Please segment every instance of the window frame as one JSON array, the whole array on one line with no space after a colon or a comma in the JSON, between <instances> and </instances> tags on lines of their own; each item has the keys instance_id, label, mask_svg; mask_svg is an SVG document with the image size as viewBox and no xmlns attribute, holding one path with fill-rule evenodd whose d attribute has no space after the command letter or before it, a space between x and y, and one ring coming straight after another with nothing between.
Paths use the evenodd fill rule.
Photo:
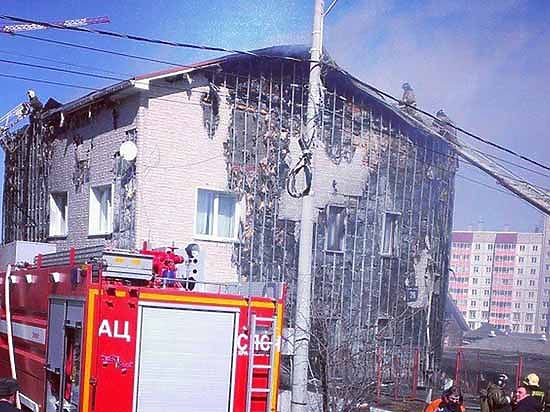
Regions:
<instances>
[{"instance_id":1,"label":"window frame","mask_svg":"<svg viewBox=\"0 0 550 412\"><path fill-rule=\"evenodd\" d=\"M388 258L394 257L398 257L400 253L400 243L401 221L402 213L394 211L386 210L383 216L381 239L380 248L380 256ZM390 251L386 251L385 244L386 246L386 228L387 220L388 216L394 216L397 227L396 236L392 236L393 244L391 242L389 246Z\"/></svg>"},{"instance_id":2,"label":"window frame","mask_svg":"<svg viewBox=\"0 0 550 412\"><path fill-rule=\"evenodd\" d=\"M241 213L241 203L238 194L231 191L201 186L196 188L195 193L195 202L193 219L193 239L226 243L235 243L239 241L239 225ZM212 214L213 216L212 226L213 230L213 234L203 234L198 232L197 227L198 221L197 217L199 201L199 193L201 190L211 192L215 194ZM233 197L235 200L235 210L233 218L234 228L232 237L220 236L216 233L219 213L219 198L221 196Z\"/></svg>"},{"instance_id":3,"label":"window frame","mask_svg":"<svg viewBox=\"0 0 550 412\"><path fill-rule=\"evenodd\" d=\"M49 193L48 200L49 215L48 230L48 238L63 238L67 237L68 233L69 201L68 191L53 191ZM60 233L52 233L52 201L57 207L57 202L55 202L54 197L58 195L65 195L65 205L64 216L65 214L64 230Z\"/></svg>"},{"instance_id":4,"label":"window frame","mask_svg":"<svg viewBox=\"0 0 550 412\"><path fill-rule=\"evenodd\" d=\"M347 228L348 210L346 206L339 204L328 204L326 207L326 231L325 235L324 248L325 252L336 253L344 253L346 249L346 240ZM340 250L331 248L329 248L329 233L330 227L329 229L330 221L329 223L330 209L335 208L342 209L344 213L344 232L343 237L341 242L342 244Z\"/></svg>"},{"instance_id":5,"label":"window frame","mask_svg":"<svg viewBox=\"0 0 550 412\"><path fill-rule=\"evenodd\" d=\"M112 235L113 231L114 209L114 186L111 182L106 184L90 185L88 193L89 197L88 206L88 236L94 237L95 236L107 236ZM102 188L110 188L110 209L108 215L108 226L106 231L96 230L99 229L99 224L92 225L92 195L97 199L94 193L93 195L93 191ZM99 206L102 203L98 202Z\"/></svg>"}]
</instances>

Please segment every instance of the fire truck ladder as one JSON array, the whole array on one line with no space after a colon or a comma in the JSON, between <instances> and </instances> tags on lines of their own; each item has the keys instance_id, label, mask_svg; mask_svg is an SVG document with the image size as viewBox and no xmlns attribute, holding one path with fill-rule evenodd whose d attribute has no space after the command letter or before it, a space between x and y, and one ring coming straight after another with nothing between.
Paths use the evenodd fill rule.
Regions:
<instances>
[{"instance_id":1,"label":"fire truck ladder","mask_svg":"<svg viewBox=\"0 0 550 412\"><path fill-rule=\"evenodd\" d=\"M274 395L273 380L273 376L275 353L277 346L276 335L275 331L277 323L277 316L269 317L259 317L251 313L249 336L248 369L246 412L251 412L252 397L254 393L263 393L267 394L266 407L266 412L270 412L272 398ZM269 342L264 342L265 345L269 345L269 360L268 364L262 363L258 363L257 359L261 354L256 353L255 337L259 322L264 323L269 323L270 327L268 333L271 338ZM255 370L263 370L268 371L267 383L267 387L253 387L253 381Z\"/></svg>"},{"instance_id":2,"label":"fire truck ladder","mask_svg":"<svg viewBox=\"0 0 550 412\"><path fill-rule=\"evenodd\" d=\"M546 215L550 215L550 191L533 184L518 176L511 171L495 161L487 155L467 144L459 140L454 134L446 131L444 125L430 127L415 117L404 113L410 119L421 128L433 135L438 135L444 140L449 143L456 153L466 161L484 172L496 180L496 182L536 208Z\"/></svg>"}]
</instances>

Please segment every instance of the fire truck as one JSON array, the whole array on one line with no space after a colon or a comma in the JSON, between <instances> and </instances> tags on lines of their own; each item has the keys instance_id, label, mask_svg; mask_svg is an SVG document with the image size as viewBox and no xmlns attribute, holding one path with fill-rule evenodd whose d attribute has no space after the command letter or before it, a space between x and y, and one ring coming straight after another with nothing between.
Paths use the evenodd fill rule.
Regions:
<instances>
[{"instance_id":1,"label":"fire truck","mask_svg":"<svg viewBox=\"0 0 550 412\"><path fill-rule=\"evenodd\" d=\"M19 399L23 410L53 412L159 412L178 411L207 412L255 412L276 411L285 287L281 282L217 284L196 281L194 277L200 253L197 245L189 245L181 256L170 248L150 250L145 245L141 251L109 250L102 246L38 255L31 264L8 265L6 273L0 276L2 308L0 322L0 375L6 376L16 375L21 387Z\"/></svg>"}]
</instances>

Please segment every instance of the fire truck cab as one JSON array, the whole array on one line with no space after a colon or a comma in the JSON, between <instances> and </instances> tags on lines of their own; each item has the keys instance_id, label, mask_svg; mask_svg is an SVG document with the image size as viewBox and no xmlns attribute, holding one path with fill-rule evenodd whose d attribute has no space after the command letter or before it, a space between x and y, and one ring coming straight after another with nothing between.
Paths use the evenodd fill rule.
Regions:
<instances>
[{"instance_id":1,"label":"fire truck cab","mask_svg":"<svg viewBox=\"0 0 550 412\"><path fill-rule=\"evenodd\" d=\"M10 376L14 368L21 386L20 399L23 410L53 412L73 411L86 412L166 412L170 411L219 412L276 411L285 288L281 282L217 284L195 281L192 275L197 261L196 248L187 248L185 257L177 255L170 249L133 252L96 247L37 256L33 264L9 268L0 278L2 307L0 323L0 375Z\"/></svg>"}]
</instances>

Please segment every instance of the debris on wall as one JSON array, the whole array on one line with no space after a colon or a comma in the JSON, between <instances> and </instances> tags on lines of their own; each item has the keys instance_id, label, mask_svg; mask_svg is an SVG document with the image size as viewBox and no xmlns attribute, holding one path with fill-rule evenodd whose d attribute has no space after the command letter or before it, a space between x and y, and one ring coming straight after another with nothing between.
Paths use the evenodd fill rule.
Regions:
<instances>
[{"instance_id":1,"label":"debris on wall","mask_svg":"<svg viewBox=\"0 0 550 412\"><path fill-rule=\"evenodd\" d=\"M210 82L208 91L202 94L200 103L202 108L203 124L209 138L212 139L215 135L218 128L220 118L219 113L220 98L218 92L218 87L214 83Z\"/></svg>"},{"instance_id":2,"label":"debris on wall","mask_svg":"<svg viewBox=\"0 0 550 412\"><path fill-rule=\"evenodd\" d=\"M382 347L383 352L398 356L402 359L411 359L416 350L432 354L438 351L438 338L441 334L441 322L436 322L442 311L443 297L431 293L435 287L445 287L446 277L435 285L435 273L447 273L447 247L452 214L454 171L449 165L450 149L443 143L421 134L394 117L356 96L340 95L335 88L325 85L324 107L318 121L321 128L318 142L337 169L318 190L331 193L336 205L345 209L345 224L341 229L342 249L333 251L327 249L327 237L335 235L325 207L320 205L314 231L313 264L313 316L328 316L361 331L362 341L371 348ZM227 90L230 124L224 146L229 189L238 193L246 204L239 241L234 248L233 262L242 278L257 280L283 280L289 282L289 290L293 292L297 274L299 222L281 218L280 212L286 176L292 163L290 147L305 131L305 117L307 106L307 68L283 63L279 69L275 66L264 72L241 67L238 73L225 75L215 84ZM384 220L388 210L399 216L398 243L395 254L383 256L381 250L384 239ZM363 166L368 169L362 193L349 194L342 190L355 156L360 156ZM290 293L288 322L292 322L294 295ZM414 288L418 288L414 304L409 295ZM438 239L428 249L425 238ZM434 295L428 303L427 295Z\"/></svg>"},{"instance_id":3,"label":"debris on wall","mask_svg":"<svg viewBox=\"0 0 550 412\"><path fill-rule=\"evenodd\" d=\"M119 154L115 158L115 182L114 189L117 194L117 201L114 206L113 229L112 241L115 247L126 249L133 249L135 245L136 192L137 188L136 181L136 164L135 160L126 160ZM131 129L126 132L126 141L130 141L137 144L137 129Z\"/></svg>"}]
</instances>

